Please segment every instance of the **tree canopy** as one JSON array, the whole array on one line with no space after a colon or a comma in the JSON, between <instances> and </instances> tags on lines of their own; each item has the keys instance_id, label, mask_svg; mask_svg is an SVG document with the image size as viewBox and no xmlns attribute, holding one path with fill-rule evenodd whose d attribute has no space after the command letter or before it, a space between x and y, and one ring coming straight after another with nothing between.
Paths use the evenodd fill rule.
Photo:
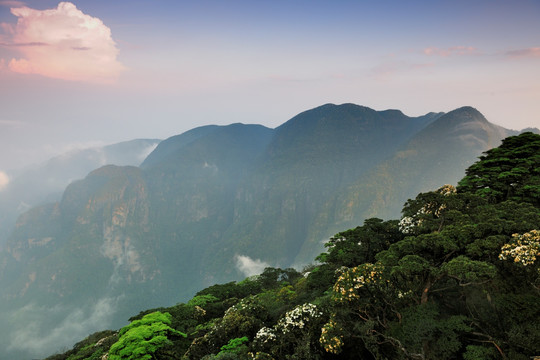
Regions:
<instances>
[{"instance_id":1,"label":"tree canopy","mask_svg":"<svg viewBox=\"0 0 540 360\"><path fill-rule=\"evenodd\" d=\"M519 135L506 138L499 147L489 150L474 164L466 170L466 176L459 182L458 191L463 192L470 192L481 195L493 202L508 200L531 202L537 206L540 206L540 135L528 131Z\"/></svg>"}]
</instances>

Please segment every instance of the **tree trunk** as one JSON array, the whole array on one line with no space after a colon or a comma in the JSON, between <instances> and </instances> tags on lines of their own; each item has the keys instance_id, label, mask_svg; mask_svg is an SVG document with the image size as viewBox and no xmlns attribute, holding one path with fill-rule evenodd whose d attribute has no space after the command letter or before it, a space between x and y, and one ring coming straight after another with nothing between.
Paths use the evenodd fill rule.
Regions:
<instances>
[{"instance_id":1,"label":"tree trunk","mask_svg":"<svg viewBox=\"0 0 540 360\"><path fill-rule=\"evenodd\" d=\"M432 285L432 282L430 278L429 277L425 285L421 296L421 300L420 303L422 304L426 304L428 301L428 294L430 289Z\"/></svg>"}]
</instances>

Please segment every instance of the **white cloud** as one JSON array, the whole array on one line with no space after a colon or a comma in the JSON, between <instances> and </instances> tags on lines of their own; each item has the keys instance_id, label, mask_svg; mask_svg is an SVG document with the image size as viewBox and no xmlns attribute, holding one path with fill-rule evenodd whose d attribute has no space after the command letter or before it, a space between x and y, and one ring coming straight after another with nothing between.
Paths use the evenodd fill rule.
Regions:
<instances>
[{"instance_id":1,"label":"white cloud","mask_svg":"<svg viewBox=\"0 0 540 360\"><path fill-rule=\"evenodd\" d=\"M0 172L0 191L1 191L8 185L10 181L9 177L5 172L1 171Z\"/></svg>"},{"instance_id":2,"label":"white cloud","mask_svg":"<svg viewBox=\"0 0 540 360\"><path fill-rule=\"evenodd\" d=\"M11 42L2 45L9 46L21 53L23 57L19 59L12 59L9 63L10 70L20 73L29 74L37 74L49 77L77 81L102 82L111 82L117 79L124 67L117 59L118 50L112 38L110 29L99 19L83 13L73 4L69 2L60 2L56 9L37 10L26 7L11 8L11 13L18 17L18 22L12 29Z\"/></svg>"},{"instance_id":3,"label":"white cloud","mask_svg":"<svg viewBox=\"0 0 540 360\"><path fill-rule=\"evenodd\" d=\"M259 259L254 260L247 256L237 255L236 258L236 265L239 270L247 277L260 274L264 271L265 268L269 267L269 264Z\"/></svg>"}]
</instances>

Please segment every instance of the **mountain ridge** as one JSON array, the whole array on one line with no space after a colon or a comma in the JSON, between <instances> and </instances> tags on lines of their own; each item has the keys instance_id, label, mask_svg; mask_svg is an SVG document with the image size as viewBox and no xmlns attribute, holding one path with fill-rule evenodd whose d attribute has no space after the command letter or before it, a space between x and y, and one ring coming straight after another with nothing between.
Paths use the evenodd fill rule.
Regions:
<instances>
[{"instance_id":1,"label":"mountain ridge","mask_svg":"<svg viewBox=\"0 0 540 360\"><path fill-rule=\"evenodd\" d=\"M108 166L96 170L67 188L60 203L33 210L30 221L42 227L33 228L28 218L9 239L7 250L0 250L0 286L10 285L0 299L0 318L14 327L13 334L21 334L24 330L10 314L43 298L42 304L63 304L74 314L82 307L84 314L93 314L93 303L109 304L107 315L112 327L120 326L126 315L148 307L166 305L186 299L205 286L241 278L247 266L300 266L320 252L324 242L338 230L372 216L389 217L403 205L403 198L440 186L439 179L451 173L447 179L461 179L465 163L472 162L489 146L496 146L506 131L480 118L472 107L448 113L430 113L413 119L396 110L377 111L353 104L327 104L299 114L273 130L259 125L237 124L201 127L162 141L139 167ZM61 327L63 317L50 313L50 327ZM28 264L22 264L17 258L20 252L27 253ZM68 293L67 284L78 284ZM479 140L469 141L468 134Z\"/></svg>"}]
</instances>

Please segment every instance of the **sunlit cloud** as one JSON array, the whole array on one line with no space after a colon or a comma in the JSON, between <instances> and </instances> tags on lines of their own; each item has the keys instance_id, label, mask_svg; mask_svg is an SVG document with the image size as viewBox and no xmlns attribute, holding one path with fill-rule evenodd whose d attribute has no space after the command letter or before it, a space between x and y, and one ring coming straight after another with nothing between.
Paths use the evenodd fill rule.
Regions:
<instances>
[{"instance_id":1,"label":"sunlit cloud","mask_svg":"<svg viewBox=\"0 0 540 360\"><path fill-rule=\"evenodd\" d=\"M5 172L1 171L0 172L0 191L1 191L8 185L10 181L9 177Z\"/></svg>"},{"instance_id":2,"label":"sunlit cloud","mask_svg":"<svg viewBox=\"0 0 540 360\"><path fill-rule=\"evenodd\" d=\"M470 46L455 46L451 47L442 49L437 47L428 47L423 49L423 53L428 56L438 56L443 57L458 56L478 54L478 50L474 47Z\"/></svg>"},{"instance_id":3,"label":"sunlit cloud","mask_svg":"<svg viewBox=\"0 0 540 360\"><path fill-rule=\"evenodd\" d=\"M125 67L117 60L118 50L112 38L110 29L99 19L83 13L74 4L67 2L60 2L56 9L37 10L26 7L11 8L11 13L18 17L17 24L10 29L8 25L3 26L5 33L12 33L10 42L1 42L1 46L8 46L22 54L21 59L12 59L9 63L9 69L14 72L26 74L39 74L47 77L78 81L101 82L111 82L116 80Z\"/></svg>"},{"instance_id":4,"label":"sunlit cloud","mask_svg":"<svg viewBox=\"0 0 540 360\"><path fill-rule=\"evenodd\" d=\"M510 57L511 58L540 58L540 47L533 47L529 48L516 50L514 50L506 52L506 56Z\"/></svg>"}]
</instances>

